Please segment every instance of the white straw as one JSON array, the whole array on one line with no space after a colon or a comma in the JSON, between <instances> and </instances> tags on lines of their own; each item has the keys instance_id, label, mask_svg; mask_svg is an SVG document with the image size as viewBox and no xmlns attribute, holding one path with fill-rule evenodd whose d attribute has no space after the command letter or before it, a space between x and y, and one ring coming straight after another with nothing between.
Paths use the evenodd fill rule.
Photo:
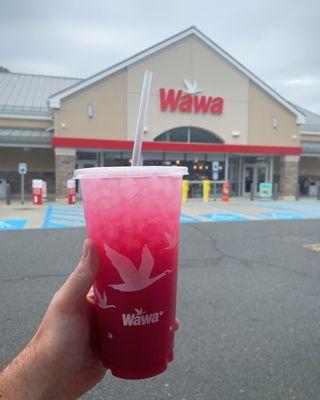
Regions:
<instances>
[{"instance_id":1,"label":"white straw","mask_svg":"<svg viewBox=\"0 0 320 400\"><path fill-rule=\"evenodd\" d=\"M140 102L137 120L135 136L133 152L132 161L132 166L140 166L142 143L145 126L147 110L148 105L152 78L152 72L147 70L146 69L144 76L143 84L141 93Z\"/></svg>"}]
</instances>

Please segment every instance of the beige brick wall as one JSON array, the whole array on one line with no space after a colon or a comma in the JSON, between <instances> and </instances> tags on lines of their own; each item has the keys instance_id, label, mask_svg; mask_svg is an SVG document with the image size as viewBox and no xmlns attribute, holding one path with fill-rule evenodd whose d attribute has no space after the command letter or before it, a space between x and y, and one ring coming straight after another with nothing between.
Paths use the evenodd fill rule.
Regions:
<instances>
[{"instance_id":1,"label":"beige brick wall","mask_svg":"<svg viewBox=\"0 0 320 400\"><path fill-rule=\"evenodd\" d=\"M56 198L67 198L67 180L72 178L75 167L76 161L76 155L70 155L55 154L55 173L56 181L55 179L56 185Z\"/></svg>"},{"instance_id":2,"label":"beige brick wall","mask_svg":"<svg viewBox=\"0 0 320 400\"><path fill-rule=\"evenodd\" d=\"M298 182L299 168L299 157L291 157L287 156L280 159L280 193L285 196L293 196L295 193L295 186Z\"/></svg>"},{"instance_id":3,"label":"beige brick wall","mask_svg":"<svg viewBox=\"0 0 320 400\"><path fill-rule=\"evenodd\" d=\"M123 70L84 89L62 100L60 109L54 112L54 120L55 136L64 137L89 138L106 139L126 139L126 107L127 103L126 78L126 71ZM87 112L89 103L93 104L93 118L89 118Z\"/></svg>"},{"instance_id":4,"label":"beige brick wall","mask_svg":"<svg viewBox=\"0 0 320 400\"><path fill-rule=\"evenodd\" d=\"M249 90L249 102L248 125L248 144L257 145L286 146L300 146L299 133L299 127L296 120L297 118L295 114L288 110L254 83L250 81ZM278 125L276 129L273 128L273 118L276 116ZM296 135L297 139L292 138Z\"/></svg>"}]
</instances>

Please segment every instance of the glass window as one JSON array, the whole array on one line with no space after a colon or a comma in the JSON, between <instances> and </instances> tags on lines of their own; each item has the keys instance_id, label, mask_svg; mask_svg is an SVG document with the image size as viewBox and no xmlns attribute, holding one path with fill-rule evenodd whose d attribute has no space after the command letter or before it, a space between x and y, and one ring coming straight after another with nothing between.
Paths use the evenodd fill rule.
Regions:
<instances>
[{"instance_id":1,"label":"glass window","mask_svg":"<svg viewBox=\"0 0 320 400\"><path fill-rule=\"evenodd\" d=\"M196 143L222 143L222 140L220 139L216 136L209 132L202 129L192 127L191 129L190 127L190 142Z\"/></svg>"},{"instance_id":2,"label":"glass window","mask_svg":"<svg viewBox=\"0 0 320 400\"><path fill-rule=\"evenodd\" d=\"M154 141L179 142L207 143L223 143L223 141L217 136L215 134L200 128L192 127L179 127L167 131L161 134L154 139Z\"/></svg>"},{"instance_id":3,"label":"glass window","mask_svg":"<svg viewBox=\"0 0 320 400\"><path fill-rule=\"evenodd\" d=\"M77 152L77 160L97 160L97 152Z\"/></svg>"},{"instance_id":4,"label":"glass window","mask_svg":"<svg viewBox=\"0 0 320 400\"><path fill-rule=\"evenodd\" d=\"M188 140L188 128L183 127L181 128L177 128L169 132L170 143L171 142L187 142Z\"/></svg>"}]
</instances>

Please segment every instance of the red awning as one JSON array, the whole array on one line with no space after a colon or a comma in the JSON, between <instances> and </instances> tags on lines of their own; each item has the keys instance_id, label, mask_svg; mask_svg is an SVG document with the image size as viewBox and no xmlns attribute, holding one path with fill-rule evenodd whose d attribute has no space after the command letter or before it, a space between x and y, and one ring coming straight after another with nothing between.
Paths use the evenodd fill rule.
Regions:
<instances>
[{"instance_id":1,"label":"red awning","mask_svg":"<svg viewBox=\"0 0 320 400\"><path fill-rule=\"evenodd\" d=\"M303 149L299 146L295 147L279 146L242 145L222 144L214 144L174 142L151 142L145 141L143 144L143 150L159 152L180 152L193 153L197 152L210 153L252 154L263 154L278 155L300 155ZM52 143L53 147L64 147L94 149L117 150L133 150L133 141L121 140L88 139L78 138L72 138L58 137L52 136Z\"/></svg>"}]
</instances>

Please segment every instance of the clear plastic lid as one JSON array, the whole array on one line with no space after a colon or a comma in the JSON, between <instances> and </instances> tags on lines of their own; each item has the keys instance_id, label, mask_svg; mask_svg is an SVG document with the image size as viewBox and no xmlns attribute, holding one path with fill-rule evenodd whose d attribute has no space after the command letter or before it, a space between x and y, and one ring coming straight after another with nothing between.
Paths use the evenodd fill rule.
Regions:
<instances>
[{"instance_id":1,"label":"clear plastic lid","mask_svg":"<svg viewBox=\"0 0 320 400\"><path fill-rule=\"evenodd\" d=\"M127 167L99 167L93 168L75 169L73 178L76 179L107 178L117 178L138 177L161 176L179 176L188 175L188 167L168 166L137 166L133 167L129 166Z\"/></svg>"}]
</instances>

